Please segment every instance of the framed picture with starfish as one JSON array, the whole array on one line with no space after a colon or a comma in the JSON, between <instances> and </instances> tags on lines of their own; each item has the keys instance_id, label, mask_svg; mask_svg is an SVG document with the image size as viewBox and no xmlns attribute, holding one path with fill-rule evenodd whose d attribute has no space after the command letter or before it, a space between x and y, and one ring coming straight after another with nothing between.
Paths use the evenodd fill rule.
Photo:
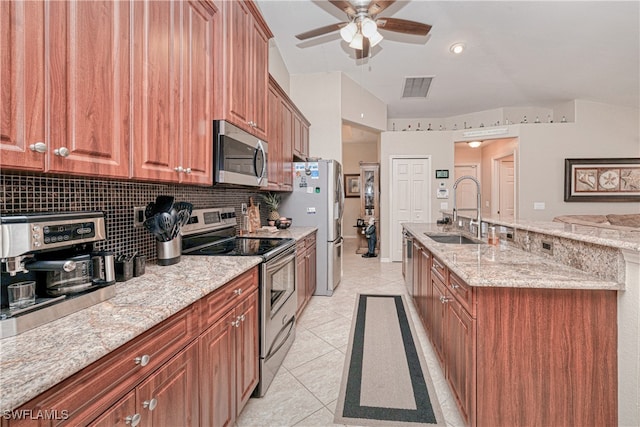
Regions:
<instances>
[{"instance_id":1,"label":"framed picture with starfish","mask_svg":"<svg viewBox=\"0 0 640 427\"><path fill-rule=\"evenodd\" d=\"M565 177L564 202L640 202L640 158L588 158L586 159L565 159Z\"/></svg>"}]
</instances>

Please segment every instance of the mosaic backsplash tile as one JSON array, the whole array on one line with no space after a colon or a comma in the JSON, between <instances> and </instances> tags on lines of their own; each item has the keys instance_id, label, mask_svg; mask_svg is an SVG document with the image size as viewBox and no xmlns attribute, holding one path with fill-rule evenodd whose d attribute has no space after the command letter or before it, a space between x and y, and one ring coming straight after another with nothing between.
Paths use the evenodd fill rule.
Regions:
<instances>
[{"instance_id":1,"label":"mosaic backsplash tile","mask_svg":"<svg viewBox=\"0 0 640 427\"><path fill-rule=\"evenodd\" d=\"M107 240L96 244L96 249L128 254L138 250L138 254L147 256L147 260L152 262L157 259L155 238L146 229L133 227L133 208L137 206L145 206L159 195L171 195L177 201L191 202L195 208L233 206L236 210L236 216L240 216L241 203L249 203L249 198L253 196L256 203L261 201L260 193L251 189L206 187L171 184L142 183L138 182L71 177L55 177L23 172L2 173L0 175L0 215L39 212L100 211L105 213L107 235ZM266 224L267 214L266 209L261 209L262 224Z\"/></svg>"}]
</instances>

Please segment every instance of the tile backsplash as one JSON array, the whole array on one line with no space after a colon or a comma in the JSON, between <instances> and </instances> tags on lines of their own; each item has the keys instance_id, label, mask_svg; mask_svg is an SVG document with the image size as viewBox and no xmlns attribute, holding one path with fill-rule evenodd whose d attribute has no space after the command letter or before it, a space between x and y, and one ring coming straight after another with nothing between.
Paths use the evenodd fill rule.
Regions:
<instances>
[{"instance_id":1,"label":"tile backsplash","mask_svg":"<svg viewBox=\"0 0 640 427\"><path fill-rule=\"evenodd\" d=\"M159 195L173 195L176 201L184 201L192 203L195 208L233 206L236 210L236 215L240 216L241 203L249 203L249 198L254 197L254 203L261 203L260 193L251 189L207 187L171 184L143 183L139 182L72 177L60 177L22 172L1 172L0 177L0 215L37 212L104 211L106 221L107 241L96 243L96 249L128 254L136 251L152 262L157 259L155 238L143 227L137 228L133 227L133 207L138 206L145 206ZM263 207L261 211L262 223L266 224L267 211Z\"/></svg>"}]
</instances>

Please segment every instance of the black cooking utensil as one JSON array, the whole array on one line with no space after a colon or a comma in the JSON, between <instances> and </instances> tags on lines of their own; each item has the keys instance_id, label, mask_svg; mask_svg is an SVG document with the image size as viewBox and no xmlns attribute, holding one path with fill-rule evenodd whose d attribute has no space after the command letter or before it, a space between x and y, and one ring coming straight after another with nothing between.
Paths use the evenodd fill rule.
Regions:
<instances>
[{"instance_id":1,"label":"black cooking utensil","mask_svg":"<svg viewBox=\"0 0 640 427\"><path fill-rule=\"evenodd\" d=\"M156 213L160 213L164 212L169 213L173 205L174 200L174 196L169 196L159 195L161 196L157 196L155 203L156 207Z\"/></svg>"},{"instance_id":2,"label":"black cooking utensil","mask_svg":"<svg viewBox=\"0 0 640 427\"><path fill-rule=\"evenodd\" d=\"M145 208L145 213L144 211L145 219L146 219L150 218L157 213L156 208L156 206L154 202L150 202Z\"/></svg>"}]
</instances>

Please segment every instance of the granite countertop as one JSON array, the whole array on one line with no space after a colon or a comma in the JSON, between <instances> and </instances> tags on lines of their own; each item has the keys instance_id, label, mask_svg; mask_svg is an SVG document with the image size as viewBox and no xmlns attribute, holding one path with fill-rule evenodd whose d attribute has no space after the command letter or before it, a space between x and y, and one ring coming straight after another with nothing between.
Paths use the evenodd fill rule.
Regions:
<instances>
[{"instance_id":1,"label":"granite countertop","mask_svg":"<svg viewBox=\"0 0 640 427\"><path fill-rule=\"evenodd\" d=\"M196 256L182 256L180 263L170 266L147 265L145 275L116 284L116 296L108 300L19 335L0 340L0 411L14 409L23 404L188 306L263 261L259 256L212 257ZM254 233L250 236L302 239L314 231L315 227L294 227L273 233Z\"/></svg>"},{"instance_id":2,"label":"granite countertop","mask_svg":"<svg viewBox=\"0 0 640 427\"><path fill-rule=\"evenodd\" d=\"M573 224L549 221L516 220L510 221L506 221L498 218L488 217L483 217L482 221L502 226L540 233L600 245L640 252L640 231L624 231L603 227ZM444 214L452 215L451 211L443 211ZM469 217L463 213L458 216Z\"/></svg>"},{"instance_id":3,"label":"granite countertop","mask_svg":"<svg viewBox=\"0 0 640 427\"><path fill-rule=\"evenodd\" d=\"M447 267L468 284L475 287L513 287L536 288L577 289L620 290L624 287L617 282L597 279L593 275L571 267L555 262L548 258L521 250L503 242L497 246L485 244L474 245L448 244L439 243L426 236L425 232L442 232L442 227L435 224L415 223L404 223L403 226L422 244L447 265Z\"/></svg>"},{"instance_id":4,"label":"granite countertop","mask_svg":"<svg viewBox=\"0 0 640 427\"><path fill-rule=\"evenodd\" d=\"M292 238L296 240L299 240L307 236L317 230L317 227L303 227L293 226L289 228L282 230L278 230L274 232L268 231L257 231L249 234L248 237L261 237L284 238Z\"/></svg>"}]
</instances>

